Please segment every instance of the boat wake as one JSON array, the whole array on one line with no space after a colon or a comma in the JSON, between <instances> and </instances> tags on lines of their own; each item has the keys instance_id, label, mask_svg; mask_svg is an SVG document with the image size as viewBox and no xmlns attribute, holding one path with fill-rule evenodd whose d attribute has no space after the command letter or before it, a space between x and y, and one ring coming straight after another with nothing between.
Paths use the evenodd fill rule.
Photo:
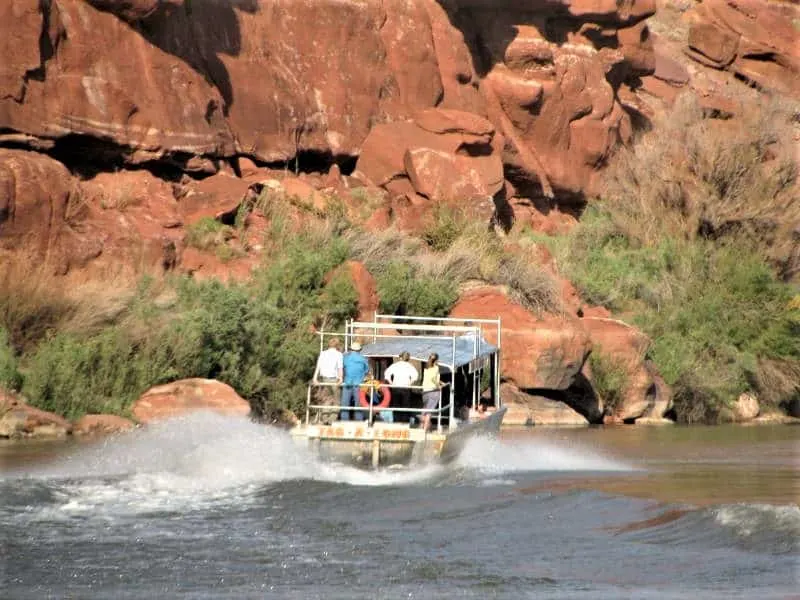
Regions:
<instances>
[{"instance_id":1,"label":"boat wake","mask_svg":"<svg viewBox=\"0 0 800 600\"><path fill-rule=\"evenodd\" d=\"M557 472L568 472L583 471L588 472L633 471L637 468L618 460L600 455L594 450L572 447L568 448L549 442L540 441L508 442L498 439L479 437L469 441L457 461L457 465L487 474L507 474L536 471Z\"/></svg>"},{"instance_id":2,"label":"boat wake","mask_svg":"<svg viewBox=\"0 0 800 600\"><path fill-rule=\"evenodd\" d=\"M630 466L589 452L562 448L546 443L507 444L495 439L479 438L469 440L461 457L450 466L429 465L410 468L369 471L349 466L321 461L297 444L285 430L258 425L244 419L208 413L195 413L81 446L70 454L46 466L9 473L0 482L0 488L10 503L24 512L34 496L39 507L50 507L39 515L48 518L69 518L82 515L95 516L180 511L222 504L258 502L259 492L266 486L291 481L310 481L357 486L447 485L461 479L481 482L485 485L511 485L513 474L525 471L610 471L631 470Z\"/></svg>"},{"instance_id":3,"label":"boat wake","mask_svg":"<svg viewBox=\"0 0 800 600\"><path fill-rule=\"evenodd\" d=\"M784 554L796 554L800 552L800 505L773 505L753 503L734 504L725 504L693 510L677 511L657 525L639 530L637 526L623 528L633 531L625 535L639 542L662 545L695 546L710 548L722 548L735 546L743 550L777 555Z\"/></svg>"},{"instance_id":4,"label":"boat wake","mask_svg":"<svg viewBox=\"0 0 800 600\"><path fill-rule=\"evenodd\" d=\"M0 478L0 488L7 499L23 507L29 504L32 496L66 516L83 514L159 512L195 508L234 501L239 504L255 499L257 492L266 485L296 480L338 483L357 486L390 486L416 483L435 477L442 467L433 466L410 470L387 470L371 472L348 466L322 462L294 442L286 431L253 423L244 419L208 413L196 413L189 416L167 420L129 433L109 437L82 447L53 463L31 469L13 471Z\"/></svg>"}]
</instances>

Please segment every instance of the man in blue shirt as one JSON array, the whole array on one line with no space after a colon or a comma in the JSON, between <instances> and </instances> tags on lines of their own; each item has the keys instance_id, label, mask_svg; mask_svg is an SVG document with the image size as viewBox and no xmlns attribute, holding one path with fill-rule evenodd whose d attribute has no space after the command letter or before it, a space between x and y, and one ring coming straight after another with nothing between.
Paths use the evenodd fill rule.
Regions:
<instances>
[{"instance_id":1,"label":"man in blue shirt","mask_svg":"<svg viewBox=\"0 0 800 600\"><path fill-rule=\"evenodd\" d=\"M340 420L345 421L350 420L350 412L349 407L358 407L360 385L364 380L369 370L368 360L360 354L361 348L361 344L356 341L351 344L351 351L344 355L343 362L344 375L341 399L341 405ZM359 421L363 420L365 415L360 411L355 411L354 416L354 420Z\"/></svg>"}]
</instances>

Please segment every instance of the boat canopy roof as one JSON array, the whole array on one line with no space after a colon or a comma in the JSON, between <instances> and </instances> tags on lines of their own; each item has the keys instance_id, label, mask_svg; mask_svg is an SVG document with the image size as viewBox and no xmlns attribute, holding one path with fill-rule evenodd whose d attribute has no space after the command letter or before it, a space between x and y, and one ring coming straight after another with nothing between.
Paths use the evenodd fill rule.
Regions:
<instances>
[{"instance_id":1,"label":"boat canopy roof","mask_svg":"<svg viewBox=\"0 0 800 600\"><path fill-rule=\"evenodd\" d=\"M433 352L438 353L440 365L453 369L461 367L468 364L474 360L490 356L498 352L498 348L482 338L474 335L433 337L400 336L388 337L364 344L362 348L362 355L372 358L385 357L395 357L404 351L409 353L413 359L425 362ZM455 340L455 355L453 353Z\"/></svg>"}]
</instances>

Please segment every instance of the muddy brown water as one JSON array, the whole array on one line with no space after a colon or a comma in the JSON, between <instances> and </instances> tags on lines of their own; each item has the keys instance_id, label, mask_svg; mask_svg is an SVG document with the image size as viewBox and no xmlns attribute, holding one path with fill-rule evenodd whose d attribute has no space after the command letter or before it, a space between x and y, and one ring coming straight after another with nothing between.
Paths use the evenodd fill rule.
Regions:
<instances>
[{"instance_id":1,"label":"muddy brown water","mask_svg":"<svg viewBox=\"0 0 800 600\"><path fill-rule=\"evenodd\" d=\"M798 598L800 563L800 428L795 426L538 429L505 430L499 440L474 440L455 464L371 472L320 462L298 450L285 432L215 415L198 415L103 440L0 444L0 570L3 598L579 598Z\"/></svg>"}]
</instances>

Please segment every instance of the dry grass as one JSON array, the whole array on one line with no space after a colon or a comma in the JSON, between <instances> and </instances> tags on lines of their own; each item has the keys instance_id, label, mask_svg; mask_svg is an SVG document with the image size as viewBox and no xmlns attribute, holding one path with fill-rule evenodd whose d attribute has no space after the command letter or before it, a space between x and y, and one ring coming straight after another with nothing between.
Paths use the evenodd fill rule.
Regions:
<instances>
[{"instance_id":1,"label":"dry grass","mask_svg":"<svg viewBox=\"0 0 800 600\"><path fill-rule=\"evenodd\" d=\"M687 11L694 3L690 0L659 0L657 4L657 13L647 21L649 29L660 36L668 39L674 42L685 44L688 40L689 24L682 19L683 13Z\"/></svg>"},{"instance_id":2,"label":"dry grass","mask_svg":"<svg viewBox=\"0 0 800 600\"><path fill-rule=\"evenodd\" d=\"M111 191L102 190L100 201L101 208L105 210L115 210L124 211L128 208L142 204L143 198L137 195L137 189L130 183L125 183Z\"/></svg>"},{"instance_id":3,"label":"dry grass","mask_svg":"<svg viewBox=\"0 0 800 600\"><path fill-rule=\"evenodd\" d=\"M137 287L136 282L121 275L111 280L93 281L71 288L65 293L65 299L74 305L74 310L63 320L60 330L88 335L99 332L104 328L117 323L128 316L137 296Z\"/></svg>"},{"instance_id":4,"label":"dry grass","mask_svg":"<svg viewBox=\"0 0 800 600\"><path fill-rule=\"evenodd\" d=\"M67 224L75 226L87 216L89 209L89 200L85 192L81 187L79 182L75 182L68 196L65 208L64 220Z\"/></svg>"},{"instance_id":5,"label":"dry grass","mask_svg":"<svg viewBox=\"0 0 800 600\"><path fill-rule=\"evenodd\" d=\"M411 264L420 275L444 281L449 281L459 286L476 281L507 286L513 298L529 309L537 313L547 312L558 313L563 309L559 287L554 278L528 257L515 255L504 249L502 240L497 234L478 223L467 224L444 251L435 251L421 239L409 235L392 228L369 234L352 229L347 235L351 257L364 262L373 274L380 275L393 263Z\"/></svg>"},{"instance_id":6,"label":"dry grass","mask_svg":"<svg viewBox=\"0 0 800 600\"><path fill-rule=\"evenodd\" d=\"M10 344L18 354L34 346L51 332L59 328L74 315L78 308L77 303L65 296L54 277L31 272L28 264L20 262L13 264L6 264L0 277L0 324L8 331Z\"/></svg>"},{"instance_id":7,"label":"dry grass","mask_svg":"<svg viewBox=\"0 0 800 600\"><path fill-rule=\"evenodd\" d=\"M21 262L6 266L0 277L0 325L8 331L11 345L19 355L32 349L49 335L59 331L92 334L127 317L136 299L138 285L131 279L121 276L111 279L92 281L76 286L70 286L65 279L42 272L31 274Z\"/></svg>"},{"instance_id":8,"label":"dry grass","mask_svg":"<svg viewBox=\"0 0 800 600\"><path fill-rule=\"evenodd\" d=\"M756 371L755 383L761 403L776 407L783 403L791 401L793 397L800 395L800 361L794 360L777 360L763 359L758 362L758 367Z\"/></svg>"},{"instance_id":9,"label":"dry grass","mask_svg":"<svg viewBox=\"0 0 800 600\"><path fill-rule=\"evenodd\" d=\"M615 224L628 235L650 245L665 233L690 239L696 236L717 238L733 235L743 235L763 249L788 279L796 275L800 267L795 230L800 224L800 190L792 129L800 114L796 105L781 99L759 104L742 95L742 107L737 117L725 121L706 118L695 97L687 94L680 98L673 109L631 148L621 151L608 171L604 199L615 216Z\"/></svg>"},{"instance_id":10,"label":"dry grass","mask_svg":"<svg viewBox=\"0 0 800 600\"><path fill-rule=\"evenodd\" d=\"M385 270L387 266L393 262L416 262L417 257L424 252L424 243L419 239L409 235L393 227L375 232L368 232L355 229L348 230L345 235L350 248L350 254L353 259L364 262L373 274L377 274Z\"/></svg>"}]
</instances>

